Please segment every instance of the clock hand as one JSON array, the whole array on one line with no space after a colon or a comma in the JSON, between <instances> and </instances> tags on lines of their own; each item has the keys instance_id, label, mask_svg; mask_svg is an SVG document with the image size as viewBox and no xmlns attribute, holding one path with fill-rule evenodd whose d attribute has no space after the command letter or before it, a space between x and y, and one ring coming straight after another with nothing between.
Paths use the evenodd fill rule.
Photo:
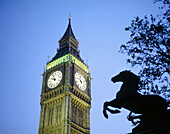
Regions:
<instances>
[{"instance_id":1,"label":"clock hand","mask_svg":"<svg viewBox=\"0 0 170 134\"><path fill-rule=\"evenodd\" d=\"M54 78L50 78L55 81L57 79Z\"/></svg>"},{"instance_id":2,"label":"clock hand","mask_svg":"<svg viewBox=\"0 0 170 134\"><path fill-rule=\"evenodd\" d=\"M82 84L81 78L80 80L81 84Z\"/></svg>"}]
</instances>

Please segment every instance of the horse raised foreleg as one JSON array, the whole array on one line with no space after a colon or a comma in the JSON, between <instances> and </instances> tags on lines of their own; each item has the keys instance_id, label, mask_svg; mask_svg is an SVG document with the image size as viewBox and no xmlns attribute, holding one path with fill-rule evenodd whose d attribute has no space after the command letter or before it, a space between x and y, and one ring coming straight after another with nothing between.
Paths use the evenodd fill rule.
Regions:
<instances>
[{"instance_id":1,"label":"horse raised foreleg","mask_svg":"<svg viewBox=\"0 0 170 134\"><path fill-rule=\"evenodd\" d=\"M105 102L103 106L103 113L106 119L107 118L108 120L108 116L106 112L108 104L108 102Z\"/></svg>"},{"instance_id":2,"label":"horse raised foreleg","mask_svg":"<svg viewBox=\"0 0 170 134\"><path fill-rule=\"evenodd\" d=\"M117 110L114 110L107 108L108 111L113 114L120 113L120 110L116 109Z\"/></svg>"},{"instance_id":3,"label":"horse raised foreleg","mask_svg":"<svg viewBox=\"0 0 170 134\"><path fill-rule=\"evenodd\" d=\"M108 119L108 115L106 111L107 110L111 113L113 114L120 113L120 111L116 109L116 110L109 109L108 106L114 107L117 108L121 108L122 106L118 103L116 99L113 100L109 102L105 102L103 108L103 112L104 116Z\"/></svg>"}]
</instances>

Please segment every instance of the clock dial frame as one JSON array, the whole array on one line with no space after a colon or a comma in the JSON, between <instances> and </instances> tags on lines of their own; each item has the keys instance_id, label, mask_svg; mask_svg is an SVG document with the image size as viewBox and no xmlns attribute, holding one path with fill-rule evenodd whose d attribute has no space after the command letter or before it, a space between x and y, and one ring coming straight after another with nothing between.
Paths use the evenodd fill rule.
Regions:
<instances>
[{"instance_id":1,"label":"clock dial frame","mask_svg":"<svg viewBox=\"0 0 170 134\"><path fill-rule=\"evenodd\" d=\"M80 90L85 91L87 87L86 79L84 77L80 72L76 72L75 75L75 81L77 85Z\"/></svg>"},{"instance_id":2,"label":"clock dial frame","mask_svg":"<svg viewBox=\"0 0 170 134\"><path fill-rule=\"evenodd\" d=\"M62 72L60 71L56 71L52 73L49 77L47 81L47 86L51 89L57 87L60 82L62 78Z\"/></svg>"}]
</instances>

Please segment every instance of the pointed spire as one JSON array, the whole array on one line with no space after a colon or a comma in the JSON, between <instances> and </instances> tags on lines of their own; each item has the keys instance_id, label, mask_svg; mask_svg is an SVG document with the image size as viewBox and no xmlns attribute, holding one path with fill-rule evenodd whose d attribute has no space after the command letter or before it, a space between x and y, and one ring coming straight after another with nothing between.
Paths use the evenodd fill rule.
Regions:
<instances>
[{"instance_id":1,"label":"pointed spire","mask_svg":"<svg viewBox=\"0 0 170 134\"><path fill-rule=\"evenodd\" d=\"M75 37L73 31L71 27L71 14L69 14L69 23L67 28L66 31L63 36L59 41L60 42L64 39L69 38L67 37L71 37L77 42L78 42Z\"/></svg>"},{"instance_id":2,"label":"pointed spire","mask_svg":"<svg viewBox=\"0 0 170 134\"><path fill-rule=\"evenodd\" d=\"M71 54L72 55L82 62L83 64L84 62L81 58L79 54L80 52L79 50L78 52L78 47L79 43L75 37L73 33L73 31L71 27L71 14L70 14L68 19L69 21L68 26L63 36L59 41L59 49L57 49L57 53L56 54L49 63L67 54Z\"/></svg>"}]
</instances>

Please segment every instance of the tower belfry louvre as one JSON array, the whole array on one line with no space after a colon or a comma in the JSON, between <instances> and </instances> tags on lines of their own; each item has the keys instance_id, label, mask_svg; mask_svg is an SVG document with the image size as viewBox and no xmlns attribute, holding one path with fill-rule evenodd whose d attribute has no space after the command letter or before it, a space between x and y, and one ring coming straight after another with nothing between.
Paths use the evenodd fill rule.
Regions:
<instances>
[{"instance_id":1,"label":"tower belfry louvre","mask_svg":"<svg viewBox=\"0 0 170 134\"><path fill-rule=\"evenodd\" d=\"M56 54L47 64L46 69L43 74L43 79L41 97L41 109L39 127L39 134L90 134L90 119L91 97L91 80L90 73L87 66L84 62L80 56L78 48L79 43L75 37L73 31L71 27L71 18L69 18L69 23L67 28L63 36L59 41L59 47Z\"/></svg>"}]
</instances>

